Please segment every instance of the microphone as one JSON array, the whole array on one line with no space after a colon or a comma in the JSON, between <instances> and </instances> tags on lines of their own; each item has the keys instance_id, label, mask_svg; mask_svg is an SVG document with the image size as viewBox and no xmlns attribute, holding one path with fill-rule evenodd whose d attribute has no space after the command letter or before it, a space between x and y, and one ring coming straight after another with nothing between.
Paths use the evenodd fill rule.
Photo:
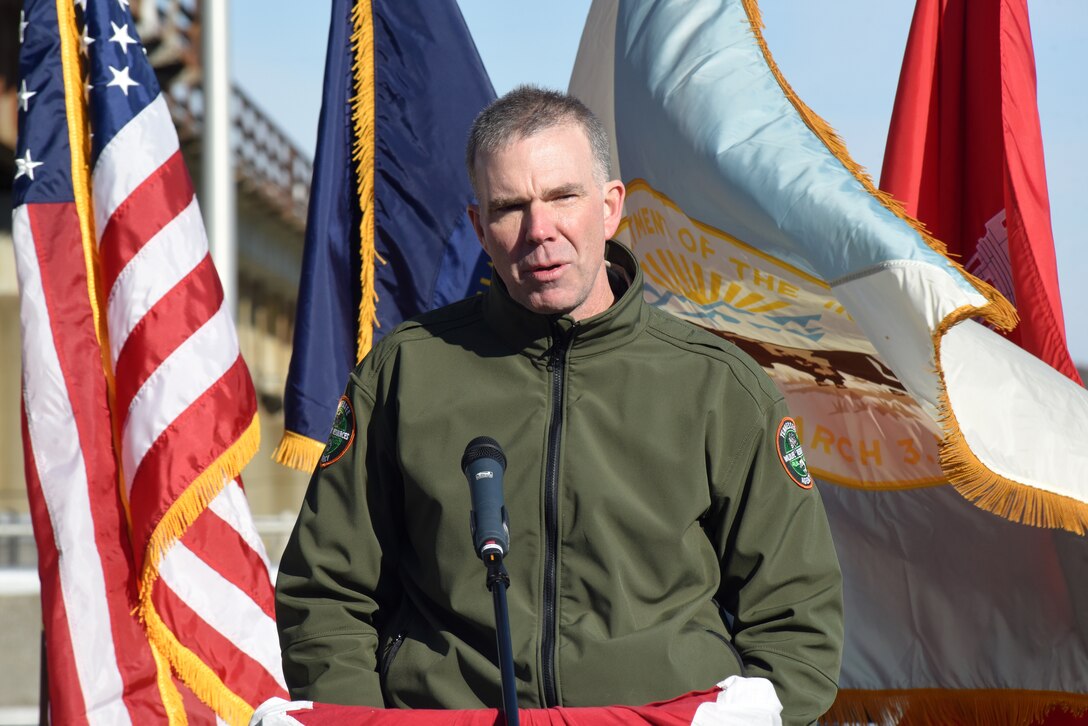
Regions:
<instances>
[{"instance_id":1,"label":"microphone","mask_svg":"<svg viewBox=\"0 0 1088 726\"><path fill-rule=\"evenodd\" d=\"M482 435L469 442L461 459L461 467L467 479L470 490L472 507L470 522L475 552L485 562L487 573L487 588L492 592L496 623L496 641L501 680L502 704L500 711L507 726L519 726L519 716L507 596L510 580L502 561L509 550L509 528L503 493L503 476L506 465L506 458L498 442Z\"/></svg>"},{"instance_id":2,"label":"microphone","mask_svg":"<svg viewBox=\"0 0 1088 726\"><path fill-rule=\"evenodd\" d=\"M472 506L470 521L475 552L483 559L488 552L497 552L500 557L505 557L509 550L510 542L507 512L504 505L503 486L503 476L506 465L506 459L501 447L494 439L481 435L468 443L461 461L461 467L469 484Z\"/></svg>"}]
</instances>

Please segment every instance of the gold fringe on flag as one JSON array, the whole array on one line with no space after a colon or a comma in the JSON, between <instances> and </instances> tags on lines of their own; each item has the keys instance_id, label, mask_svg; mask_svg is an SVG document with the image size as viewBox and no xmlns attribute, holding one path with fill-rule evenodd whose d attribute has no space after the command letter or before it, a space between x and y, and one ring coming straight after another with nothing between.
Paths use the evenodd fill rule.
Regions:
<instances>
[{"instance_id":1,"label":"gold fringe on flag","mask_svg":"<svg viewBox=\"0 0 1088 726\"><path fill-rule=\"evenodd\" d=\"M805 105L788 84L773 59L762 34L763 23L756 0L742 0L752 32L768 67L786 96L809 128L865 189L887 209L912 227L931 249L939 253L986 298L987 303L980 307L965 307L954 311L941 321L931 336L940 389L939 394L940 421L944 435L940 445L941 466L951 485L963 496L980 508L1013 521L1036 526L1064 529L1079 534L1088 530L1088 505L1070 497L1045 491L1007 478L994 472L975 456L965 439L950 404L940 363L940 342L945 333L957 323L968 318L980 318L1003 330L1010 330L1019 322L1016 310L994 287L970 274L957 262L948 257L947 247L928 232L923 224L906 213L900 202L875 186L864 169L851 158L842 140L826 122Z\"/></svg>"},{"instance_id":2,"label":"gold fringe on flag","mask_svg":"<svg viewBox=\"0 0 1088 726\"><path fill-rule=\"evenodd\" d=\"M74 5L57 0L57 12L70 153L73 196L79 225L87 278L88 296L95 334L99 345L101 367L105 381L111 410L115 408L116 383L113 370L107 321L101 310L108 293L103 286L94 221L91 186L90 160L90 135L88 131L87 108L82 77L82 57L78 49L80 37L76 24ZM115 457L118 474L118 488L127 523L131 531L131 517L126 489L123 485L123 469L120 455ZM115 452L120 452L120 417L113 416L111 420Z\"/></svg>"},{"instance_id":3,"label":"gold fringe on flag","mask_svg":"<svg viewBox=\"0 0 1088 726\"><path fill-rule=\"evenodd\" d=\"M375 261L386 263L376 251L374 210L375 206L374 169L376 133L375 117L374 30L370 0L358 0L353 7L352 20L353 31L350 41L354 50L354 95L350 102L354 127L354 139L352 158L356 165L358 199L361 212L360 234L361 290L357 343L357 362L361 361L373 345L373 329L379 325L376 310L377 296L375 285Z\"/></svg>"},{"instance_id":4,"label":"gold fringe on flag","mask_svg":"<svg viewBox=\"0 0 1088 726\"><path fill-rule=\"evenodd\" d=\"M146 608L142 610L142 615L156 661L164 655L183 682L222 719L233 726L246 726L251 719L255 709L226 686L215 672L203 660L182 644L158 614L149 600ZM178 705L182 707L181 713L182 719L186 719L179 695Z\"/></svg>"},{"instance_id":5,"label":"gold fringe on flag","mask_svg":"<svg viewBox=\"0 0 1088 726\"><path fill-rule=\"evenodd\" d=\"M355 164L357 198L361 214L359 234L360 268L360 305L358 315L356 363L360 362L372 348L375 328L380 327L376 309L378 298L375 283L375 265L387 263L376 250L375 199L375 93L374 32L371 0L357 0L352 9L352 33L350 40L353 51L353 94L349 102L353 125L352 160ZM308 473L314 470L326 444L293 431L286 431L271 457L276 463Z\"/></svg>"},{"instance_id":6,"label":"gold fringe on flag","mask_svg":"<svg viewBox=\"0 0 1088 726\"><path fill-rule=\"evenodd\" d=\"M73 194L79 224L87 274L88 293L95 332L102 350L104 370L113 390L112 367L110 363L108 333L105 319L101 313L99 301L105 299L100 286L99 263L96 240L90 183L90 138L87 132L86 105L81 74L81 58L78 48L79 36L72 4L57 0L57 10L65 103L70 151Z\"/></svg>"},{"instance_id":7,"label":"gold fringe on flag","mask_svg":"<svg viewBox=\"0 0 1088 726\"><path fill-rule=\"evenodd\" d=\"M1017 726L1038 722L1055 710L1080 716L1088 712L1088 695L1060 692L997 689L991 690L912 689L908 690L849 690L840 690L831 709L819 721L824 724L866 724L916 726L946 726L951 723L960 726Z\"/></svg>"},{"instance_id":8,"label":"gold fringe on flag","mask_svg":"<svg viewBox=\"0 0 1088 726\"><path fill-rule=\"evenodd\" d=\"M157 646L152 635L148 631L148 642L150 651L156 665L156 679L158 689L162 697L169 724L179 726L188 726L188 718L183 699L171 676L171 670L168 658Z\"/></svg>"},{"instance_id":9,"label":"gold fringe on flag","mask_svg":"<svg viewBox=\"0 0 1088 726\"><path fill-rule=\"evenodd\" d=\"M272 457L273 461L284 466L308 473L312 472L316 467L327 443L290 431L285 431L279 444L273 452Z\"/></svg>"},{"instance_id":10,"label":"gold fringe on flag","mask_svg":"<svg viewBox=\"0 0 1088 726\"><path fill-rule=\"evenodd\" d=\"M87 291L94 329L100 352L100 363L111 409L115 408L116 384L113 371L107 322L103 315L101 302L107 299L101 275L92 204L90 161L90 136L88 132L87 110L82 77L82 58L78 48L80 41L73 4L65 0L57 0L56 7L69 146L73 196L78 220L87 280ZM166 712L168 723L172 726L186 726L187 718L180 694L172 681L169 665L152 646L152 653L156 668L156 685ZM121 461L119 417L111 416L112 435L117 472L117 486L128 529L131 533L131 516Z\"/></svg>"},{"instance_id":11,"label":"gold fringe on flag","mask_svg":"<svg viewBox=\"0 0 1088 726\"><path fill-rule=\"evenodd\" d=\"M188 528L224 488L229 481L237 477L259 448L260 432L258 415L254 414L251 422L235 442L187 486L185 490L171 505L161 518L149 538L140 576L139 589L141 605L150 602L151 589L158 576L158 566L166 552L185 532Z\"/></svg>"},{"instance_id":12,"label":"gold fringe on flag","mask_svg":"<svg viewBox=\"0 0 1088 726\"><path fill-rule=\"evenodd\" d=\"M921 237L929 247L940 254L958 271L988 300L989 304L972 312L971 316L982 317L999 329L1010 330L1018 323L1018 315L1014 307L992 286L970 274L957 262L949 258L946 245L932 236L921 222L908 215L899 201L892 196L876 187L864 169L852 159L843 141L831 127L799 98L782 74L771 54L762 33L763 24L757 0L742 0L749 20L750 27L769 69L788 99L806 124L843 166L856 178L859 183L887 209L912 227Z\"/></svg>"},{"instance_id":13,"label":"gold fringe on flag","mask_svg":"<svg viewBox=\"0 0 1088 726\"><path fill-rule=\"evenodd\" d=\"M215 672L179 642L157 613L152 600L153 587L159 576L159 564L167 551L225 487L227 483L237 476L259 448L260 432L258 415L254 414L251 422L235 442L187 486L162 517L150 536L138 583L138 602L136 614L145 627L152 647L162 653L173 669L191 691L228 723L246 725L254 711L245 701L229 690ZM163 696L168 708L171 701Z\"/></svg>"},{"instance_id":14,"label":"gold fringe on flag","mask_svg":"<svg viewBox=\"0 0 1088 726\"><path fill-rule=\"evenodd\" d=\"M1081 535L1088 531L1088 505L1071 497L1017 483L993 472L978 459L967 443L949 400L940 354L942 338L953 325L974 313L974 308L967 307L956 310L941 322L932 337L937 374L940 380L939 395L940 424L946 435L940 444L940 463L952 486L964 497L980 508L1009 520L1043 528L1060 528Z\"/></svg>"}]
</instances>

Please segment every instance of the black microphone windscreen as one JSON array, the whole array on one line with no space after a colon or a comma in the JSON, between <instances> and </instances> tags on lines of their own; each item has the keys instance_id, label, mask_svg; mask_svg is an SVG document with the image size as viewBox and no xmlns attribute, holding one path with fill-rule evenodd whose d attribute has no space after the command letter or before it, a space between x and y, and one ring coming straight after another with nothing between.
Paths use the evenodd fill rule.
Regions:
<instances>
[{"instance_id":1,"label":"black microphone windscreen","mask_svg":"<svg viewBox=\"0 0 1088 726\"><path fill-rule=\"evenodd\" d=\"M497 441L490 437L484 436L479 436L470 441L467 445L461 461L462 472L473 462L482 458L490 458L496 460L504 471L506 466L506 459L503 450Z\"/></svg>"}]
</instances>

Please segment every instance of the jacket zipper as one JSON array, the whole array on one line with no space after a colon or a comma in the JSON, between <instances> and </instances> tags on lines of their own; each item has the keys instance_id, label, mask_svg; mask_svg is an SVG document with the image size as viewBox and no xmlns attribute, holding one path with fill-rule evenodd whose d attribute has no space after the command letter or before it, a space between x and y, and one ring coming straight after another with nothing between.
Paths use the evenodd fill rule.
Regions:
<instances>
[{"instance_id":1,"label":"jacket zipper","mask_svg":"<svg viewBox=\"0 0 1088 726\"><path fill-rule=\"evenodd\" d=\"M400 632L389 642L384 650L380 671L380 681L384 688L386 681L388 672L393 660L406 637L407 630Z\"/></svg>"},{"instance_id":2,"label":"jacket zipper","mask_svg":"<svg viewBox=\"0 0 1088 726\"><path fill-rule=\"evenodd\" d=\"M549 428L545 484L545 534L543 619L541 645L542 653L542 678L544 690L544 707L560 706L557 693L555 667L557 595L556 591L558 534L558 459L563 416L562 407L565 382L565 358L573 335L565 336L559 326L553 326L554 341L547 369L551 374L551 402L552 414Z\"/></svg>"},{"instance_id":3,"label":"jacket zipper","mask_svg":"<svg viewBox=\"0 0 1088 726\"><path fill-rule=\"evenodd\" d=\"M740 676L747 677L746 666L739 652L731 640L727 638L723 635L711 629L706 629L706 632L713 636L724 644L729 650L737 662L740 669Z\"/></svg>"}]
</instances>

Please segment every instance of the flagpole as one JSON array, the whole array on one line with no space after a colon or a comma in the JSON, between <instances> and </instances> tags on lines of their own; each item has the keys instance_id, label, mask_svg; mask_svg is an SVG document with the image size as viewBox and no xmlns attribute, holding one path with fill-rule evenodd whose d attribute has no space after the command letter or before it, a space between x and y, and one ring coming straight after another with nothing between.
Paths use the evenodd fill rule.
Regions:
<instances>
[{"instance_id":1,"label":"flagpole","mask_svg":"<svg viewBox=\"0 0 1088 726\"><path fill-rule=\"evenodd\" d=\"M46 637L43 625L40 635L40 658L39 665L40 669L39 678L39 726L49 726L50 722L48 665L47 658Z\"/></svg>"},{"instance_id":2,"label":"flagpole","mask_svg":"<svg viewBox=\"0 0 1088 726\"><path fill-rule=\"evenodd\" d=\"M230 141L231 118L230 113L229 30L228 2L202 2L202 45L204 120L201 204L206 222L212 257L224 289L224 302L233 319L237 320L237 276L236 213L233 152Z\"/></svg>"}]
</instances>

